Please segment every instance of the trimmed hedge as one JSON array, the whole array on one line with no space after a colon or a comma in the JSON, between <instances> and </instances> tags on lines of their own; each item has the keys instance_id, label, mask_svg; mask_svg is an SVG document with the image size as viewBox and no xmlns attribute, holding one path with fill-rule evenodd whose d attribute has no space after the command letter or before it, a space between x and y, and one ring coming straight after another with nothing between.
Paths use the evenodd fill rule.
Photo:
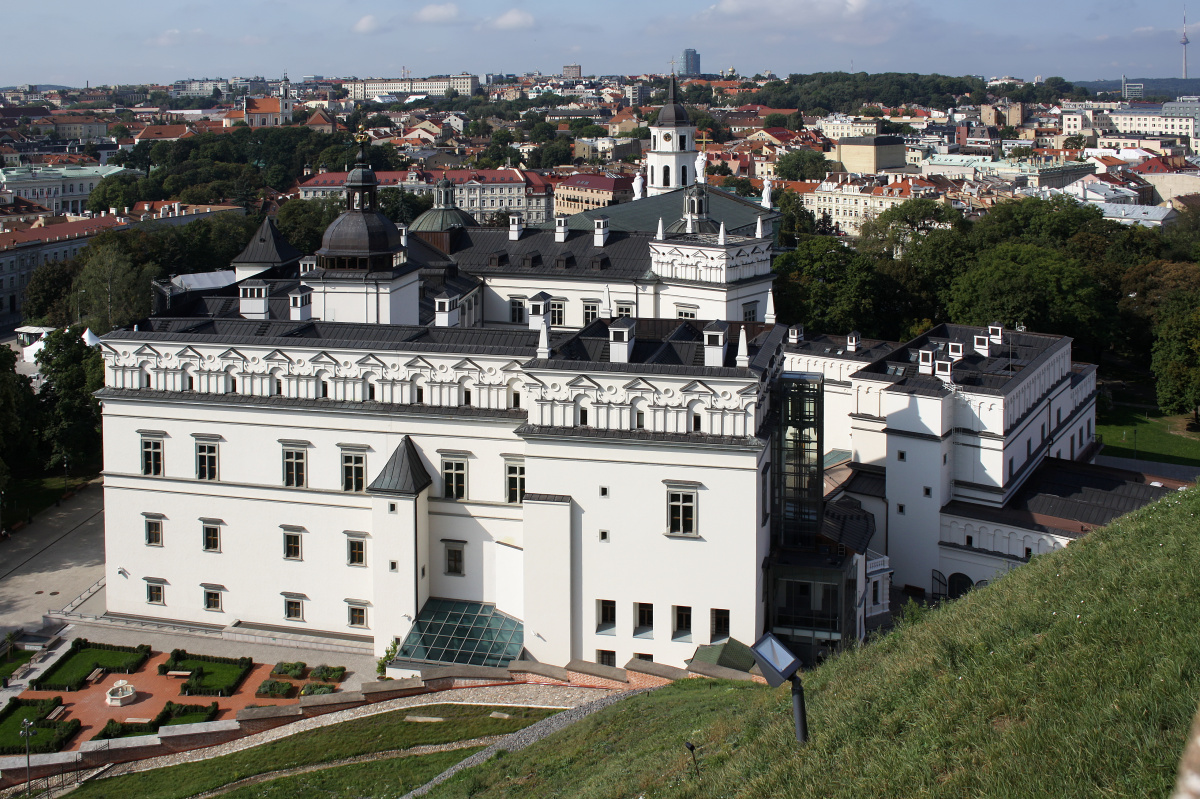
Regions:
<instances>
[{"instance_id":1,"label":"trimmed hedge","mask_svg":"<svg viewBox=\"0 0 1200 799\"><path fill-rule=\"evenodd\" d=\"M305 662L281 662L276 664L271 673L273 675L278 675L290 677L296 679L303 679L307 665Z\"/></svg>"},{"instance_id":2,"label":"trimmed hedge","mask_svg":"<svg viewBox=\"0 0 1200 799\"><path fill-rule=\"evenodd\" d=\"M303 686L300 692L302 696L315 695L325 695L334 693L336 690L336 686L331 684L315 683L310 683Z\"/></svg>"},{"instance_id":3,"label":"trimmed hedge","mask_svg":"<svg viewBox=\"0 0 1200 799\"><path fill-rule=\"evenodd\" d=\"M158 674L163 675L170 671L189 671L193 674L181 685L180 694L190 696L216 696L227 697L233 694L253 668L253 661L250 657L230 658L189 653L182 649L176 649L171 652L168 661L158 666ZM225 669L203 668L205 663L237 667L233 670ZM223 672L229 675L223 679L217 676Z\"/></svg>"},{"instance_id":4,"label":"trimmed hedge","mask_svg":"<svg viewBox=\"0 0 1200 799\"><path fill-rule=\"evenodd\" d=\"M52 697L44 700L29 700L13 698L0 710L0 755L19 755L25 753L25 740L15 733L20 729L20 721L31 715L38 733L29 742L29 752L38 754L57 752L64 748L67 743L80 729L82 723L77 719L58 721L48 721L44 718L63 702L61 697ZM32 714L22 713L22 708L35 708Z\"/></svg>"},{"instance_id":5,"label":"trimmed hedge","mask_svg":"<svg viewBox=\"0 0 1200 799\"><path fill-rule=\"evenodd\" d=\"M191 714L204 714L203 722L212 721L220 710L215 701L209 705L192 705L178 704L168 701L162 710L149 722L137 723L119 722L112 718L92 740L114 739L137 734L155 734L161 726L167 725L170 721L180 716Z\"/></svg>"},{"instance_id":6,"label":"trimmed hedge","mask_svg":"<svg viewBox=\"0 0 1200 799\"><path fill-rule=\"evenodd\" d=\"M311 671L309 676L311 680L318 682L341 683L347 668L341 666L333 667L323 664L316 667Z\"/></svg>"},{"instance_id":7,"label":"trimmed hedge","mask_svg":"<svg viewBox=\"0 0 1200 799\"><path fill-rule=\"evenodd\" d=\"M294 687L293 683L269 679L262 682L256 690L256 696L261 697L284 698L288 696Z\"/></svg>"},{"instance_id":8,"label":"trimmed hedge","mask_svg":"<svg viewBox=\"0 0 1200 799\"><path fill-rule=\"evenodd\" d=\"M73 640L65 655L61 658L44 674L30 681L31 689L51 691L78 691L86 684L88 675L97 668L102 668L105 673L135 673L144 665L151 655L151 648L146 644L130 647L90 642L86 639L78 638ZM129 653L128 658L118 658L116 662L102 663L86 654L90 650L100 652ZM78 674L72 679L62 679L63 672Z\"/></svg>"}]
</instances>

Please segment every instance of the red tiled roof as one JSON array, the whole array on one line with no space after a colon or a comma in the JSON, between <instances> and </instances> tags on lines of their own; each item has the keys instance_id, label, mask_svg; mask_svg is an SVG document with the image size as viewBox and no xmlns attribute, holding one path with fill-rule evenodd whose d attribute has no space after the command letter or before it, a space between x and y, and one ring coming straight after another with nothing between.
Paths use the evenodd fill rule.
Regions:
<instances>
[{"instance_id":1,"label":"red tiled roof","mask_svg":"<svg viewBox=\"0 0 1200 799\"><path fill-rule=\"evenodd\" d=\"M273 113L277 114L281 112L279 98L246 98L245 113L269 114Z\"/></svg>"},{"instance_id":2,"label":"red tiled roof","mask_svg":"<svg viewBox=\"0 0 1200 799\"><path fill-rule=\"evenodd\" d=\"M63 223L0 234L0 248L40 241L50 241L67 236L85 236L126 224L123 219L112 216L106 216Z\"/></svg>"},{"instance_id":3,"label":"red tiled roof","mask_svg":"<svg viewBox=\"0 0 1200 799\"><path fill-rule=\"evenodd\" d=\"M571 187L586 188L601 191L610 191L614 192L627 191L632 189L633 178L628 176L615 176L606 174L582 173L570 176L559 185Z\"/></svg>"},{"instance_id":4,"label":"red tiled roof","mask_svg":"<svg viewBox=\"0 0 1200 799\"><path fill-rule=\"evenodd\" d=\"M147 140L177 139L189 135L193 135L188 125L149 125L144 128L135 134L135 138L140 141Z\"/></svg>"}]
</instances>

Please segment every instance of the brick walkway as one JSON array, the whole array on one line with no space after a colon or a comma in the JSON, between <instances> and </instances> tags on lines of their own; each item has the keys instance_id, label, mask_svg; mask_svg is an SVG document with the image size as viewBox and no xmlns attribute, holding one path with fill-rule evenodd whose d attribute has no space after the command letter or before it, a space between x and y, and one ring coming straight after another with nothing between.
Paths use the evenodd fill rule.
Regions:
<instances>
[{"instance_id":1,"label":"brick walkway","mask_svg":"<svg viewBox=\"0 0 1200 799\"><path fill-rule=\"evenodd\" d=\"M296 703L299 698L282 699L256 698L254 692L258 685L269 676L274 664L256 664L233 697L185 697L180 694L183 679L158 675L157 666L168 659L168 653L155 653L139 672L131 675L110 674L83 690L75 692L43 691L28 690L22 693L20 698L33 699L61 696L67 712L63 719L78 719L82 725L80 732L73 738L67 750L75 750L83 742L91 739L111 719L122 721L132 718L151 719L164 708L167 701L183 704L209 705L216 700L220 709L216 720L234 719L237 711L249 705L279 705ZM138 692L138 697L133 703L120 707L109 707L105 701L106 693L118 680L125 680L132 684ZM300 686L303 681L290 681Z\"/></svg>"}]
</instances>

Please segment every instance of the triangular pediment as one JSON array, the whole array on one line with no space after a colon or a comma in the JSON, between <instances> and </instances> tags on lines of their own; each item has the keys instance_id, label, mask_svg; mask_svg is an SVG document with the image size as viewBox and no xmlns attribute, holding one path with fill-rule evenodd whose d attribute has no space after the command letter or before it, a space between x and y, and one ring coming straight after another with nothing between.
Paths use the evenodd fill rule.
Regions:
<instances>
[{"instance_id":1,"label":"triangular pediment","mask_svg":"<svg viewBox=\"0 0 1200 799\"><path fill-rule=\"evenodd\" d=\"M369 354L356 362L356 364L360 366L375 366L385 370L388 366L374 354Z\"/></svg>"},{"instance_id":2,"label":"triangular pediment","mask_svg":"<svg viewBox=\"0 0 1200 799\"><path fill-rule=\"evenodd\" d=\"M738 391L737 394L740 396L747 396L754 395L758 392L759 388L758 384L752 384Z\"/></svg>"},{"instance_id":3,"label":"triangular pediment","mask_svg":"<svg viewBox=\"0 0 1200 799\"><path fill-rule=\"evenodd\" d=\"M586 375L580 375L567 383L566 385L573 388L582 388L600 390L601 388L599 384Z\"/></svg>"},{"instance_id":4,"label":"triangular pediment","mask_svg":"<svg viewBox=\"0 0 1200 799\"><path fill-rule=\"evenodd\" d=\"M231 348L220 354L219 358L223 360L230 359L246 360L245 356L236 349L235 348Z\"/></svg>"},{"instance_id":5,"label":"triangular pediment","mask_svg":"<svg viewBox=\"0 0 1200 799\"><path fill-rule=\"evenodd\" d=\"M521 371L522 369L521 364L514 360L501 367L500 371L505 372Z\"/></svg>"},{"instance_id":6,"label":"triangular pediment","mask_svg":"<svg viewBox=\"0 0 1200 799\"><path fill-rule=\"evenodd\" d=\"M469 358L465 358L452 366L453 370L467 370L482 371L481 367Z\"/></svg>"},{"instance_id":7,"label":"triangular pediment","mask_svg":"<svg viewBox=\"0 0 1200 799\"><path fill-rule=\"evenodd\" d=\"M308 360L311 363L315 363L330 364L335 366L340 365L338 361L326 352L323 351L318 353Z\"/></svg>"},{"instance_id":8,"label":"triangular pediment","mask_svg":"<svg viewBox=\"0 0 1200 799\"><path fill-rule=\"evenodd\" d=\"M176 358L181 359L188 359L203 360L203 356L197 351L189 345L175 353Z\"/></svg>"},{"instance_id":9,"label":"triangular pediment","mask_svg":"<svg viewBox=\"0 0 1200 799\"><path fill-rule=\"evenodd\" d=\"M681 388L681 393L690 394L711 394L715 393L712 388L701 381L693 381L682 389Z\"/></svg>"},{"instance_id":10,"label":"triangular pediment","mask_svg":"<svg viewBox=\"0 0 1200 799\"><path fill-rule=\"evenodd\" d=\"M134 352L134 355L142 356L149 355L157 357L161 355L161 353L150 345L143 345Z\"/></svg>"},{"instance_id":11,"label":"triangular pediment","mask_svg":"<svg viewBox=\"0 0 1200 799\"><path fill-rule=\"evenodd\" d=\"M291 358L278 349L274 350L264 357L264 361L280 362L291 363Z\"/></svg>"},{"instance_id":12,"label":"triangular pediment","mask_svg":"<svg viewBox=\"0 0 1200 799\"><path fill-rule=\"evenodd\" d=\"M412 359L404 364L405 368L412 369L422 369L435 370L435 367L428 361L422 357L419 356Z\"/></svg>"},{"instance_id":13,"label":"triangular pediment","mask_svg":"<svg viewBox=\"0 0 1200 799\"><path fill-rule=\"evenodd\" d=\"M632 381L624 385L623 389L628 392L635 392L640 391L653 393L659 391L656 387L642 378L637 378Z\"/></svg>"}]
</instances>

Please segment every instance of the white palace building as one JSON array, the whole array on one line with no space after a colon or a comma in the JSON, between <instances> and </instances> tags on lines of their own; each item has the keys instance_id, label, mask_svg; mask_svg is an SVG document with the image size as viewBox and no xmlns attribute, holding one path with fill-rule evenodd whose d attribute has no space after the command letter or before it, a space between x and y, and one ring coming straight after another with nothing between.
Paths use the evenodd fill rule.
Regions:
<instances>
[{"instance_id":1,"label":"white palace building","mask_svg":"<svg viewBox=\"0 0 1200 799\"><path fill-rule=\"evenodd\" d=\"M1072 363L1070 339L1004 329L943 325L906 344L812 335L775 323L771 294L772 213L695 182L627 205L659 223L647 230L615 229L599 211L560 220L551 228L483 229L454 207L452 186L439 186L437 205L405 231L379 214L374 173L360 163L346 180L347 211L330 226L315 257L300 258L268 220L234 265L236 283L204 292L160 285L154 316L102 338L107 613L260 634L352 641L381 654L397 640L396 676L440 662L498 666L520 657L560 665L579 659L617 666L637 657L681 666L702 647L735 639L748 644L771 629L813 661L843 641L860 639L887 610L891 583L935 597L958 594L1038 554L1061 547L1093 525L1171 489L1085 464L1094 448L1095 368ZM664 123L687 129L687 112L679 106Z\"/></svg>"}]
</instances>

